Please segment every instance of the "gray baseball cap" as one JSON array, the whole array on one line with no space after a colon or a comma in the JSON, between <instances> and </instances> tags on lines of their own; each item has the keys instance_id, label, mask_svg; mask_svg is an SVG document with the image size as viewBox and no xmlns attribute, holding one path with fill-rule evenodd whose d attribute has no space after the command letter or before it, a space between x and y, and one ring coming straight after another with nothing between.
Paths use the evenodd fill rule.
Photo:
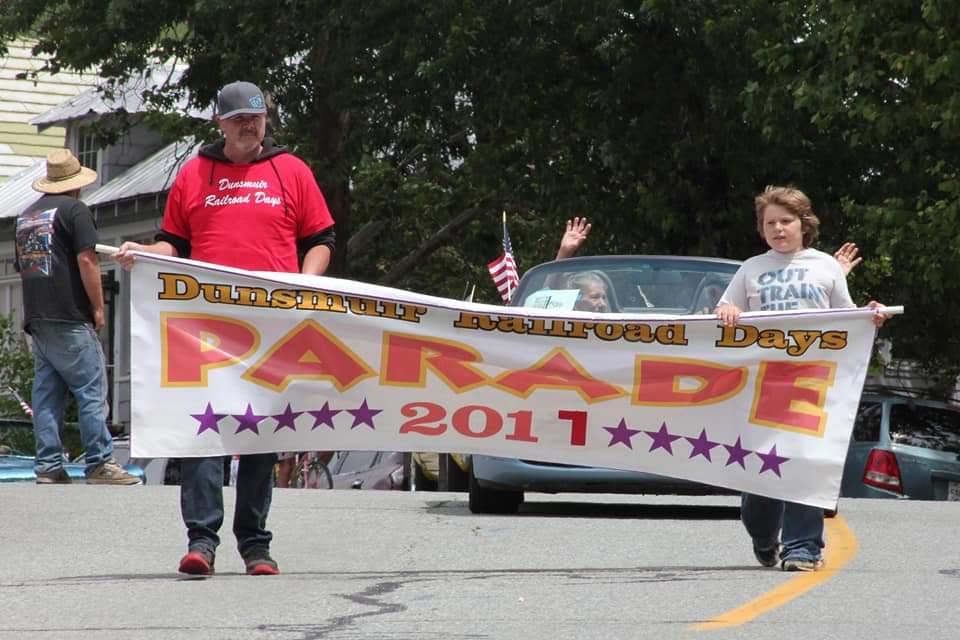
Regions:
<instances>
[{"instance_id":1,"label":"gray baseball cap","mask_svg":"<svg viewBox=\"0 0 960 640\"><path fill-rule=\"evenodd\" d=\"M260 89L252 83L243 81L237 81L224 86L217 95L216 112L220 118L228 118L242 114L263 114L267 112L264 98Z\"/></svg>"}]
</instances>

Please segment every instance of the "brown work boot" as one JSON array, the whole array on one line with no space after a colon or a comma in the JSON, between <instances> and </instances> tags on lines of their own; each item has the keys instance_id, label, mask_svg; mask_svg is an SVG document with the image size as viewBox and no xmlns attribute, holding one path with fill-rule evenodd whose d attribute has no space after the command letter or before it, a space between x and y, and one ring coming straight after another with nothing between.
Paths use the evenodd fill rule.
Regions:
<instances>
[{"instance_id":1,"label":"brown work boot","mask_svg":"<svg viewBox=\"0 0 960 640\"><path fill-rule=\"evenodd\" d=\"M130 474L121 467L114 458L109 458L96 467L93 471L86 473L86 484L129 485L140 484L140 479Z\"/></svg>"},{"instance_id":2,"label":"brown work boot","mask_svg":"<svg viewBox=\"0 0 960 640\"><path fill-rule=\"evenodd\" d=\"M46 472L36 472L36 484L71 484L72 480L64 468L61 466L52 471Z\"/></svg>"}]
</instances>

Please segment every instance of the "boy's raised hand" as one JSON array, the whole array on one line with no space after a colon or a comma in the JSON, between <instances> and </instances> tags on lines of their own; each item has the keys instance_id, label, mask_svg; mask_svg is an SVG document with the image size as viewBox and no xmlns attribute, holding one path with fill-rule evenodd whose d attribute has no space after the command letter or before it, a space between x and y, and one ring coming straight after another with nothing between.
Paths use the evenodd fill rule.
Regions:
<instances>
[{"instance_id":1,"label":"boy's raised hand","mask_svg":"<svg viewBox=\"0 0 960 640\"><path fill-rule=\"evenodd\" d=\"M839 262L845 276L848 276L851 271L862 262L862 258L858 256L859 250L855 243L847 242L842 245L834 254L835 259Z\"/></svg>"}]
</instances>

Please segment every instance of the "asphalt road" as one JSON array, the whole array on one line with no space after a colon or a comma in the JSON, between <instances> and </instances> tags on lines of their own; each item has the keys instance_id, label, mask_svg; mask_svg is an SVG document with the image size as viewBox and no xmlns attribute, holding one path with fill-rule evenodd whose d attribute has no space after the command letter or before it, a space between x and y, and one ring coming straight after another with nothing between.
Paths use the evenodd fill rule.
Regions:
<instances>
[{"instance_id":1,"label":"asphalt road","mask_svg":"<svg viewBox=\"0 0 960 640\"><path fill-rule=\"evenodd\" d=\"M272 549L283 573L274 577L246 577L227 520L214 578L185 580L175 570L185 546L176 487L0 486L0 640L81 638L218 639L465 639L776 638L954 639L960 627L960 504L842 500L840 517L829 524L831 570L821 574L790 574L757 566L738 520L737 500L731 497L537 496L515 517L471 515L464 494L288 490L277 491L269 525L276 535Z\"/></svg>"}]
</instances>

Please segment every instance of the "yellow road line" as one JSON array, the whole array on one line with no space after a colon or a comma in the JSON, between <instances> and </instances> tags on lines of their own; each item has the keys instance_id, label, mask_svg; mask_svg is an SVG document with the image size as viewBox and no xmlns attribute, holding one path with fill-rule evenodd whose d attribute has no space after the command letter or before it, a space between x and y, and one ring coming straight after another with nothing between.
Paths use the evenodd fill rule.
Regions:
<instances>
[{"instance_id":1,"label":"yellow road line","mask_svg":"<svg viewBox=\"0 0 960 640\"><path fill-rule=\"evenodd\" d=\"M832 577L857 554L858 546L857 539L843 517L839 514L831 519L827 519L825 525L828 543L825 549L825 566L821 571L796 573L791 579L742 606L726 612L708 621L694 625L692 629L701 631L719 629L743 624L752 620L765 613L789 602Z\"/></svg>"}]
</instances>

